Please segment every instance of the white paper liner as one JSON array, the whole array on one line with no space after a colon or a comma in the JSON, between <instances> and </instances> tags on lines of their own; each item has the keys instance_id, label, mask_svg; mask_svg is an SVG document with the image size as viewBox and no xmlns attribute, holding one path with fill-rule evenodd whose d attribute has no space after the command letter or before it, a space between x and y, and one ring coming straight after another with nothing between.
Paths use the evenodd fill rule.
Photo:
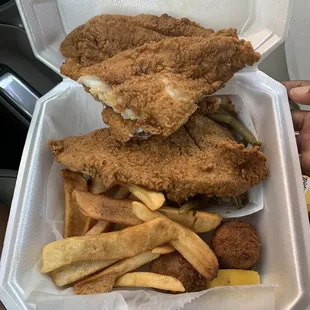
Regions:
<instances>
[{"instance_id":1,"label":"white paper liner","mask_svg":"<svg viewBox=\"0 0 310 310\"><path fill-rule=\"evenodd\" d=\"M138 289L126 290L116 289L109 293L92 295L81 295L79 296L73 295L73 288L61 289L57 288L52 281L47 275L42 275L39 271L42 260L38 260L32 271L32 276L28 286L25 290L25 300L36 305L37 310L46 310L50 309L65 310L69 309L80 310L88 309L121 310L133 309L142 310L150 310L165 309L170 310L185 309L206 309L207 304L211 309L222 310L230 309L235 310L245 309L250 310L271 310L275 309L275 305L274 292L275 286L267 285L259 285L228 287L221 287L199 292L174 295L161 293L151 290Z\"/></svg>"},{"instance_id":2,"label":"white paper liner","mask_svg":"<svg viewBox=\"0 0 310 310\"><path fill-rule=\"evenodd\" d=\"M221 287L202 292L173 295L165 294L150 290L115 290L109 293L85 296L74 296L72 288L60 289L56 287L51 279L46 275L42 275L39 271L41 263L40 258L33 268L32 273L24 294L24 299L28 302L36 305L36 309L103 309L107 310L118 309L179 309L185 306L185 309L204 309L206 305L212 305L212 309L227 309L228 305L230 309L274 309L274 287L269 285L258 285L238 287ZM68 136L85 134L103 126L101 118L101 105L93 100L79 84L69 81L65 81L60 92L59 87L50 93L45 105L46 139L60 139ZM62 180L59 172L62 167L55 162L50 170L46 186L47 192L47 201L43 209L47 225L46 231L50 228L54 235L56 240L62 239L64 209ZM257 199L260 203L253 203L241 210L233 209L229 212L236 217L243 216L259 211L263 206L263 198L261 186L251 190L250 199ZM250 118L243 104L239 100L234 101L241 119L250 129L254 128ZM222 205L213 210L218 212Z\"/></svg>"}]
</instances>

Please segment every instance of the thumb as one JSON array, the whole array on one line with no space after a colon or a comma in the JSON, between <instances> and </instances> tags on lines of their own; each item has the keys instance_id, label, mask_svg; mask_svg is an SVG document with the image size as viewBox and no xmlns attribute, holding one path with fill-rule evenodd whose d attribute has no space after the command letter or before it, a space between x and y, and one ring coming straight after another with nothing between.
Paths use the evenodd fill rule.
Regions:
<instances>
[{"instance_id":1,"label":"thumb","mask_svg":"<svg viewBox=\"0 0 310 310\"><path fill-rule=\"evenodd\" d=\"M289 91L289 95L290 99L297 103L306 105L310 105L310 86L302 86L300 87L293 88Z\"/></svg>"}]
</instances>

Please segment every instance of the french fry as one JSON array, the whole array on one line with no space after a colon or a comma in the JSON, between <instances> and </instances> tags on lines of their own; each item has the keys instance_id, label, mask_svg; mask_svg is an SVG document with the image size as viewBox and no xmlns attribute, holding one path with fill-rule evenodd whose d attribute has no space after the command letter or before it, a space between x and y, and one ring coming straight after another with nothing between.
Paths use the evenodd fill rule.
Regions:
<instances>
[{"instance_id":1,"label":"french fry","mask_svg":"<svg viewBox=\"0 0 310 310\"><path fill-rule=\"evenodd\" d=\"M197 210L198 207L199 209L199 201L197 200L193 201L189 201L184 204L178 209L178 213L180 214L184 214L192 210Z\"/></svg>"},{"instance_id":2,"label":"french fry","mask_svg":"<svg viewBox=\"0 0 310 310\"><path fill-rule=\"evenodd\" d=\"M217 258L213 252L207 244L197 235L189 229L177 224L179 229L179 240L172 240L171 244L193 267L209 281L213 279L217 276L217 272L219 267Z\"/></svg>"},{"instance_id":3,"label":"french fry","mask_svg":"<svg viewBox=\"0 0 310 310\"><path fill-rule=\"evenodd\" d=\"M177 223L172 221L167 218L162 214L160 212L152 211L143 204L139 202L133 202L133 211L141 220L148 221L153 220L157 218L164 217L173 225L175 226L178 232L178 239L174 239L169 242L193 267L209 281L210 281L216 277L218 268L218 261L214 253L204 241L197 235L189 229Z\"/></svg>"},{"instance_id":4,"label":"french fry","mask_svg":"<svg viewBox=\"0 0 310 310\"><path fill-rule=\"evenodd\" d=\"M95 177L91 179L91 182L90 191L95 194L99 194L105 192L110 189L109 187L105 186L101 180L97 177Z\"/></svg>"},{"instance_id":5,"label":"french fry","mask_svg":"<svg viewBox=\"0 0 310 310\"><path fill-rule=\"evenodd\" d=\"M80 210L72 198L72 194L74 189L78 189L87 191L87 182L82 175L82 174L68 170L69 169L64 169L60 172L63 179L65 206L64 232L64 238L76 236L81 236L85 234L93 224L94 221L89 217L84 215Z\"/></svg>"},{"instance_id":6,"label":"french fry","mask_svg":"<svg viewBox=\"0 0 310 310\"><path fill-rule=\"evenodd\" d=\"M195 213L191 211L184 214L180 214L176 208L163 207L158 210L161 213L172 220L185 226L197 233L201 233L208 232L213 230L221 224L222 218L219 214L214 213L210 213L202 211L196 211Z\"/></svg>"},{"instance_id":7,"label":"french fry","mask_svg":"<svg viewBox=\"0 0 310 310\"><path fill-rule=\"evenodd\" d=\"M101 260L97 261L92 261L78 262L68 265L62 267L52 271L50 274L53 280L57 286L61 287L75 282L83 279L88 276L109 266L118 261L116 260Z\"/></svg>"},{"instance_id":8,"label":"french fry","mask_svg":"<svg viewBox=\"0 0 310 310\"><path fill-rule=\"evenodd\" d=\"M125 274L116 280L114 287L148 287L162 290L166 290L176 292L184 292L185 289L182 283L177 279L171 276L158 274L150 272L134 272Z\"/></svg>"},{"instance_id":9,"label":"french fry","mask_svg":"<svg viewBox=\"0 0 310 310\"><path fill-rule=\"evenodd\" d=\"M152 252L152 253L157 254L167 254L171 253L175 251L175 248L170 244L165 244L160 246L159 246L153 249Z\"/></svg>"},{"instance_id":10,"label":"french fry","mask_svg":"<svg viewBox=\"0 0 310 310\"><path fill-rule=\"evenodd\" d=\"M115 225L115 224L110 222L101 220L96 223L85 235L89 236L92 235L97 235L101 233L106 232L112 231ZM92 179L91 193L96 194L103 193L110 189L106 187L105 187L100 179L96 178ZM128 189L126 188L121 187L116 193L114 197L116 198L114 199L122 199L126 198L129 194L130 193Z\"/></svg>"},{"instance_id":11,"label":"french fry","mask_svg":"<svg viewBox=\"0 0 310 310\"><path fill-rule=\"evenodd\" d=\"M91 236L98 235L102 233L112 231L115 225L116 224L105 221L99 221L84 235L87 236Z\"/></svg>"},{"instance_id":12,"label":"french fry","mask_svg":"<svg viewBox=\"0 0 310 310\"><path fill-rule=\"evenodd\" d=\"M82 213L98 220L106 220L110 222L122 224L130 226L140 224L142 221L136 216L132 210L132 200L119 200L108 197L104 195L95 195L91 193L75 190L73 195ZM201 233L210 231L216 228L220 224L222 219L220 215L202 211L198 211L194 214L190 212L183 214L179 214L177 208L162 207L158 211L174 221L179 223L193 230L197 233Z\"/></svg>"},{"instance_id":13,"label":"french fry","mask_svg":"<svg viewBox=\"0 0 310 310\"><path fill-rule=\"evenodd\" d=\"M123 224L131 226L140 224L143 222L138 219L132 211L132 200L125 200L115 199L107 196L103 194L97 195L84 191L74 190L72 195L81 212L86 215L97 220L102 220L110 222Z\"/></svg>"},{"instance_id":14,"label":"french fry","mask_svg":"<svg viewBox=\"0 0 310 310\"><path fill-rule=\"evenodd\" d=\"M127 184L123 186L126 186L132 194L140 200L148 207L152 210L157 210L157 209L161 208L165 201L165 197L163 193L150 190L143 187L132 184Z\"/></svg>"},{"instance_id":15,"label":"french fry","mask_svg":"<svg viewBox=\"0 0 310 310\"><path fill-rule=\"evenodd\" d=\"M98 221L85 235L89 236L90 235L97 235L101 233L111 231L113 228L114 224L111 223L106 221ZM95 177L91 179L90 193L97 194L103 193L109 190L109 187L106 187L103 183L98 177Z\"/></svg>"},{"instance_id":16,"label":"french fry","mask_svg":"<svg viewBox=\"0 0 310 310\"><path fill-rule=\"evenodd\" d=\"M74 289L75 294L85 294L102 293L111 291L117 278L118 278L128 272L136 269L146 264L159 257L159 254L154 254L149 251L129 258L127 258L113 265L99 273L84 280L75 284Z\"/></svg>"},{"instance_id":17,"label":"french fry","mask_svg":"<svg viewBox=\"0 0 310 310\"><path fill-rule=\"evenodd\" d=\"M92 261L78 262L68 265L62 267L52 271L50 274L53 280L57 286L64 286L82 279L116 262L118 260L100 260L98 261ZM85 234L86 236L95 235L99 235L100 233L110 231L115 224L104 221L99 221ZM103 185L103 183L97 178L93 178L90 189L92 193L98 193L108 190Z\"/></svg>"},{"instance_id":18,"label":"french fry","mask_svg":"<svg viewBox=\"0 0 310 310\"><path fill-rule=\"evenodd\" d=\"M41 272L46 273L66 265L79 261L121 259L133 256L146 251L151 250L160 245L167 243L178 237L178 232L174 225L171 225L171 221L165 218L159 218L148 222L122 230L103 234L96 236L86 236L69 238L52 242L48 244L43 248L42 255L42 261Z\"/></svg>"}]
</instances>

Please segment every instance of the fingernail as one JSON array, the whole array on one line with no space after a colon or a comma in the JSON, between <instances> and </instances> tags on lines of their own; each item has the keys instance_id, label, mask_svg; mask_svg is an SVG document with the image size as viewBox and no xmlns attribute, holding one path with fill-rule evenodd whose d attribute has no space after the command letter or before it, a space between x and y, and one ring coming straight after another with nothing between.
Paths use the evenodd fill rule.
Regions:
<instances>
[{"instance_id":1,"label":"fingernail","mask_svg":"<svg viewBox=\"0 0 310 310\"><path fill-rule=\"evenodd\" d=\"M309 93L310 93L310 87L308 86L302 86L304 87L299 87L293 88L290 92L291 95L297 97L301 97Z\"/></svg>"}]
</instances>

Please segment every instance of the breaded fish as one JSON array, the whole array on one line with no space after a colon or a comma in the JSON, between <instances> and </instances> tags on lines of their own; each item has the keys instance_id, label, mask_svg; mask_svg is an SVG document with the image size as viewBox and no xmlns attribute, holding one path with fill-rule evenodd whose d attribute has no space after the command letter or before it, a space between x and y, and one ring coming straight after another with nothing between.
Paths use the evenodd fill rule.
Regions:
<instances>
[{"instance_id":1,"label":"breaded fish","mask_svg":"<svg viewBox=\"0 0 310 310\"><path fill-rule=\"evenodd\" d=\"M102 118L105 124L109 124L111 133L117 141L123 142L127 142L132 138L147 139L152 135L148 132L152 130L152 128L148 128L147 124L145 125L143 130L139 126L139 121L137 120L124 119L120 114L114 112L112 108L106 107L102 112ZM211 114L215 113L218 109L222 100L217 97L210 96L205 98L197 104L199 108L197 109L195 113L204 114Z\"/></svg>"},{"instance_id":2,"label":"breaded fish","mask_svg":"<svg viewBox=\"0 0 310 310\"><path fill-rule=\"evenodd\" d=\"M266 158L257 148L246 148L232 140L226 129L207 118L202 116L193 116L186 125L173 134L168 138L161 136L153 136L146 140L138 141L130 141L125 144L117 142L111 134L109 129L99 129L84 136L70 137L60 140L50 140L49 145L56 160L63 165L74 171L78 171L100 178L106 186L121 183L131 183L144 186L150 189L165 192L168 198L174 201L181 202L198 193L203 194L221 196L236 196L241 194L264 179L268 173Z\"/></svg>"},{"instance_id":3,"label":"breaded fish","mask_svg":"<svg viewBox=\"0 0 310 310\"><path fill-rule=\"evenodd\" d=\"M81 76L78 81L86 87L95 99L110 107L125 119L136 120L137 126L147 133L166 136L170 135L187 122L188 118L193 114L198 107L197 103L223 86L234 74L248 65L252 65L259 60L259 54L254 51L250 43L232 36L210 36L206 38L200 37L181 37L165 39L155 43L146 44L133 50L124 51L101 63L85 68L80 72ZM113 127L112 121L107 124Z\"/></svg>"},{"instance_id":4,"label":"breaded fish","mask_svg":"<svg viewBox=\"0 0 310 310\"><path fill-rule=\"evenodd\" d=\"M76 28L68 34L64 41L61 43L60 50L63 55L68 58L60 70L63 74L74 78L80 69L103 61L114 56L118 53L125 50L135 48L149 42L157 42L165 38L170 37L184 36L188 37L193 36L199 36L206 37L216 32L212 29L206 29L194 22L186 18L177 19L165 14L158 16L143 14L135 16L115 15L102 14L92 18L86 23ZM221 35L235 35L235 29L227 29L217 33Z\"/></svg>"}]
</instances>

